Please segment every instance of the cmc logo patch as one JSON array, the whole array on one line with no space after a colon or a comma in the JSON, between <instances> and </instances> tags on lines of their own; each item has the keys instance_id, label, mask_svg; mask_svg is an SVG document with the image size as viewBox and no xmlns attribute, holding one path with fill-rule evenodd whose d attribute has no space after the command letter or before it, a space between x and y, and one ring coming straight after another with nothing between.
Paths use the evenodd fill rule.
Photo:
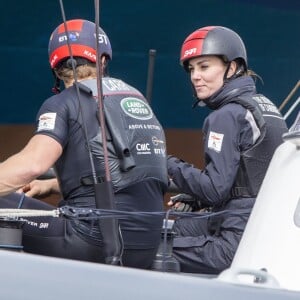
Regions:
<instances>
[{"instance_id":1,"label":"cmc logo patch","mask_svg":"<svg viewBox=\"0 0 300 300\"><path fill-rule=\"evenodd\" d=\"M153 117L153 113L149 105L137 98L128 97L123 99L122 99L120 104L123 111L129 116L136 119L143 120L147 120L152 118Z\"/></svg>"}]
</instances>

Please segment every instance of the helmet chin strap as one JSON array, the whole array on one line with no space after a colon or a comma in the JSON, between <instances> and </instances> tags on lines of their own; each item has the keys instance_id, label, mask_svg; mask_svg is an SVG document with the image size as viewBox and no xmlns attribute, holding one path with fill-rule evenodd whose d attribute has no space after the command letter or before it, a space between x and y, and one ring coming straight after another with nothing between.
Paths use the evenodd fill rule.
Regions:
<instances>
[{"instance_id":1,"label":"helmet chin strap","mask_svg":"<svg viewBox=\"0 0 300 300\"><path fill-rule=\"evenodd\" d=\"M243 75L245 71L245 67L241 64L239 64L236 62L237 67L233 75L229 77L227 77L230 67L232 61L230 62L229 62L225 71L223 78L223 82L224 82L223 86L229 81L233 79L237 78Z\"/></svg>"},{"instance_id":2,"label":"helmet chin strap","mask_svg":"<svg viewBox=\"0 0 300 300\"><path fill-rule=\"evenodd\" d=\"M58 78L54 70L52 68L52 72L55 80L54 85L52 88L52 92L55 94L59 94L61 92L60 85L61 80Z\"/></svg>"},{"instance_id":3,"label":"helmet chin strap","mask_svg":"<svg viewBox=\"0 0 300 300\"><path fill-rule=\"evenodd\" d=\"M197 97L196 91L193 85L192 84L193 93L193 97L196 99L192 106L192 109L196 108L198 106L202 107L206 106L206 103L202 100Z\"/></svg>"}]
</instances>

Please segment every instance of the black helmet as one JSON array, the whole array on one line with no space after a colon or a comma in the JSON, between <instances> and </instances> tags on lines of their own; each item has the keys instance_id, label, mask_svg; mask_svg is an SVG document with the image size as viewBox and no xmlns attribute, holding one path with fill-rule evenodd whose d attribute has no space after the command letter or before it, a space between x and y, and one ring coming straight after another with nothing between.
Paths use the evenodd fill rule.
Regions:
<instances>
[{"instance_id":1,"label":"black helmet","mask_svg":"<svg viewBox=\"0 0 300 300\"><path fill-rule=\"evenodd\" d=\"M232 61L236 59L240 59L247 70L247 56L245 47L243 42L239 35L235 32L228 28L219 26L208 26L199 29L195 31L188 36L183 43L181 50L180 61L181 65L186 66L189 59L199 56L204 55L216 55L225 56L228 61Z\"/></svg>"},{"instance_id":2,"label":"black helmet","mask_svg":"<svg viewBox=\"0 0 300 300\"><path fill-rule=\"evenodd\" d=\"M96 62L96 32L95 23L86 20L78 19L74 19L66 22L69 37L68 37L71 48L72 54L75 57L80 57L92 62ZM53 69L61 62L70 56L65 28L65 24L63 22L54 30L50 37L48 49L50 66ZM100 56L105 55L110 59L112 58L112 51L110 42L105 32L99 27L99 44Z\"/></svg>"}]
</instances>

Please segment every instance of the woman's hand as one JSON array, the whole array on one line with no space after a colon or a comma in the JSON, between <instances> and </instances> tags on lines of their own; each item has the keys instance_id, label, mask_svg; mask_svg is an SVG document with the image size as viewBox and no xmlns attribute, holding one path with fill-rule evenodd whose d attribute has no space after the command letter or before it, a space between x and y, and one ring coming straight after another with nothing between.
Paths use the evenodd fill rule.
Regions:
<instances>
[{"instance_id":1,"label":"woman's hand","mask_svg":"<svg viewBox=\"0 0 300 300\"><path fill-rule=\"evenodd\" d=\"M170 201L166 204L171 207L176 211L181 212L185 212L198 211L201 207L201 202L194 197L190 195L182 193L174 196L170 197Z\"/></svg>"}]
</instances>

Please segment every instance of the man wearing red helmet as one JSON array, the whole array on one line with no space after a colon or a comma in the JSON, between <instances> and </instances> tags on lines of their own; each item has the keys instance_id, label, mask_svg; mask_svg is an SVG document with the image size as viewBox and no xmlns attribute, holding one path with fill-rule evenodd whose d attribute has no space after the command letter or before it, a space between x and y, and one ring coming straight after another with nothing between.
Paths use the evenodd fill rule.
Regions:
<instances>
[{"instance_id":1,"label":"man wearing red helmet","mask_svg":"<svg viewBox=\"0 0 300 300\"><path fill-rule=\"evenodd\" d=\"M208 218L182 218L176 221L174 227L175 233L173 252L180 264L182 272L217 274L230 266L265 174L275 149L282 143L282 134L287 131L287 127L279 111L271 101L261 94L257 94L254 79L255 75L248 67L246 51L243 41L238 34L228 28L217 26L208 26L195 31L186 38L182 46L180 60L181 64L188 73L192 82L194 94L197 99L197 104L208 106L212 111L205 120L203 126L205 158L205 166L203 170L197 168L173 156L168 157L168 173L175 183L184 194L175 196L168 204L178 210L195 211L201 208L212 213Z\"/></svg>"},{"instance_id":2,"label":"man wearing red helmet","mask_svg":"<svg viewBox=\"0 0 300 300\"><path fill-rule=\"evenodd\" d=\"M21 188L31 196L42 196L50 192L60 192L63 197L60 206L66 205L77 208L95 208L95 199L94 180L105 181L104 154L101 131L99 125L97 71L96 61L97 55L96 41L99 42L102 78L103 98L107 135L108 161L113 189L116 210L137 212L134 218L125 216L119 221L123 243L121 263L126 266L142 268L150 268L159 244L163 217L158 215L150 216L138 215L139 211L155 212L163 211L163 198L168 182L164 132L143 95L137 90L119 79L108 77L106 73L108 61L112 59L112 52L110 42L104 31L99 27L99 36L96 40L95 24L86 20L77 19L63 23L54 30L49 41L49 61L55 77L55 90L58 94L51 97L43 103L37 115L37 128L35 134L23 150L2 163L0 167L0 195L4 196L1 200L1 207L48 209L54 208L36 199L24 197L19 205L20 195L16 193L7 195ZM67 220L60 218L32 218L25 225L23 231L23 243L25 252L104 263L102 231L97 222L86 220ZM32 181L53 166L58 180ZM60 81L64 82L65 89L60 92Z\"/></svg>"}]
</instances>

